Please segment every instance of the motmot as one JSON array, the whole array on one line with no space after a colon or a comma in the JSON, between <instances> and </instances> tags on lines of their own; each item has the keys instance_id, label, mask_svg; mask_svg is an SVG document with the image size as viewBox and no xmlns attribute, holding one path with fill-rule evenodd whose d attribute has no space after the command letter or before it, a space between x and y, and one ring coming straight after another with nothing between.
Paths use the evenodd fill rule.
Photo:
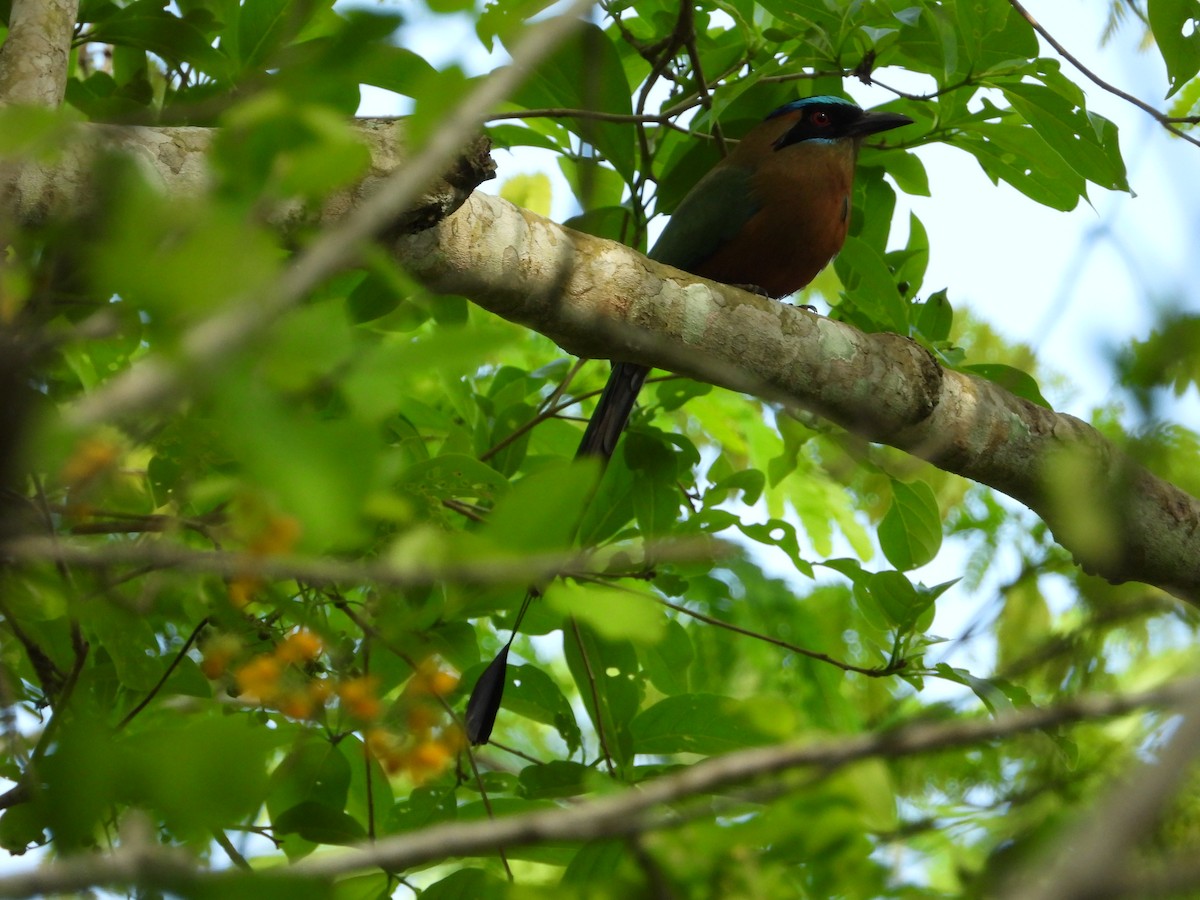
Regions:
<instances>
[{"instance_id":1,"label":"motmot","mask_svg":"<svg viewBox=\"0 0 1200 900\"><path fill-rule=\"evenodd\" d=\"M864 137L912 123L912 118L896 113L863 110L850 101L834 96L816 96L793 101L774 110L686 194L648 255L655 260L702 277L754 290L777 299L805 287L840 251L849 229L851 196L858 150ZM620 361L613 368L576 455L611 458L650 368Z\"/></svg>"},{"instance_id":2,"label":"motmot","mask_svg":"<svg viewBox=\"0 0 1200 900\"><path fill-rule=\"evenodd\" d=\"M902 114L863 110L853 103L835 96L818 96L792 101L774 110L686 194L648 256L698 276L749 288L778 299L807 285L840 250L848 233L853 180L859 146L865 137L913 122ZM576 455L610 459L650 368L620 361L614 366ZM475 684L466 711L467 736L473 745L488 742L502 698L511 637ZM536 591L532 588L518 612L512 633L514 637Z\"/></svg>"}]
</instances>

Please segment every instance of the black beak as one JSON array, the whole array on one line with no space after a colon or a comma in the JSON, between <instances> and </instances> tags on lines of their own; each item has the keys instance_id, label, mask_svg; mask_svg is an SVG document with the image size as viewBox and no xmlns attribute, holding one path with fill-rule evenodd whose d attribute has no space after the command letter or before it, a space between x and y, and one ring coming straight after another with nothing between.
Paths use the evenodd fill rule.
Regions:
<instances>
[{"instance_id":1,"label":"black beak","mask_svg":"<svg viewBox=\"0 0 1200 900\"><path fill-rule=\"evenodd\" d=\"M851 124L847 130L849 136L860 137L878 133L905 125L912 124L914 120L902 113L867 111L855 122Z\"/></svg>"}]
</instances>

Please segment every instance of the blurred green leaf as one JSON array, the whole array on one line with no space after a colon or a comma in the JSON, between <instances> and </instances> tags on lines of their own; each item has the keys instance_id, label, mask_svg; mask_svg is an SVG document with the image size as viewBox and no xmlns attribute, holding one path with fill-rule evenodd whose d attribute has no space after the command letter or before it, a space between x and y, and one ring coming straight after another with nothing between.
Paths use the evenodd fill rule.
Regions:
<instances>
[{"instance_id":1,"label":"blurred green leaf","mask_svg":"<svg viewBox=\"0 0 1200 900\"><path fill-rule=\"evenodd\" d=\"M532 799L553 798L577 796L586 792L586 786L592 771L589 767L573 762L554 760L544 764L526 766L520 773L520 782L523 795Z\"/></svg>"},{"instance_id":2,"label":"blurred green leaf","mask_svg":"<svg viewBox=\"0 0 1200 900\"><path fill-rule=\"evenodd\" d=\"M665 621L662 610L649 597L617 588L558 581L546 589L545 600L550 606L563 614L587 623L602 637L608 640L629 640L638 644L655 644L664 636Z\"/></svg>"},{"instance_id":3,"label":"blurred green leaf","mask_svg":"<svg viewBox=\"0 0 1200 900\"><path fill-rule=\"evenodd\" d=\"M755 727L737 699L710 694L686 694L666 698L639 713L630 726L638 753L692 753L717 754L768 743L772 740L767 734Z\"/></svg>"},{"instance_id":4,"label":"blurred green leaf","mask_svg":"<svg viewBox=\"0 0 1200 900\"><path fill-rule=\"evenodd\" d=\"M892 503L879 525L878 532L881 546L888 561L899 570L905 571L923 566L933 560L941 546L942 539L941 518L936 498L929 486L924 481L904 482L892 480Z\"/></svg>"},{"instance_id":5,"label":"blurred green leaf","mask_svg":"<svg viewBox=\"0 0 1200 900\"><path fill-rule=\"evenodd\" d=\"M295 834L306 840L319 844L352 844L366 839L366 832L356 820L341 810L316 801L305 801L279 814L272 823L275 832L280 835Z\"/></svg>"}]
</instances>

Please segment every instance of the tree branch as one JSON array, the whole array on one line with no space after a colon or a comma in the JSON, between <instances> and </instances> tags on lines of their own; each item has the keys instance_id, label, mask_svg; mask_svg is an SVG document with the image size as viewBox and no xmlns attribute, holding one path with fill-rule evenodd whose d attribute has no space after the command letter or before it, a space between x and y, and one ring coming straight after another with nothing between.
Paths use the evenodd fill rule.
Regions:
<instances>
[{"instance_id":1,"label":"tree branch","mask_svg":"<svg viewBox=\"0 0 1200 900\"><path fill-rule=\"evenodd\" d=\"M78 0L13 0L8 21L8 31L0 50L0 105L26 105L55 108L63 102L67 82L68 60L78 8Z\"/></svg>"},{"instance_id":2,"label":"tree branch","mask_svg":"<svg viewBox=\"0 0 1200 900\"><path fill-rule=\"evenodd\" d=\"M23 537L0 543L0 559L24 562L51 562L96 569L103 569L131 565L178 571L199 572L228 577L252 577L273 581L294 580L316 585L341 584L378 584L399 587L424 587L448 583L516 585L521 586L560 574L586 573L590 553L568 552L437 561L426 557L398 562L349 563L331 558L310 559L237 552L192 549L166 540L88 543L40 537ZM653 544L654 558L673 560L709 560L721 552L721 544L705 539Z\"/></svg>"},{"instance_id":3,"label":"tree branch","mask_svg":"<svg viewBox=\"0 0 1200 900\"><path fill-rule=\"evenodd\" d=\"M1085 422L1018 398L991 382L939 366L928 351L896 334L869 334L799 308L694 277L648 259L621 245L572 231L499 199L477 193L455 214L430 230L398 239L394 251L409 271L436 292L464 295L494 313L545 334L575 355L622 360L656 366L770 400L811 410L867 439L905 450L941 468L995 488L1032 508L1086 569L1113 581L1142 580L1200 605L1200 501L1149 473Z\"/></svg>"},{"instance_id":4,"label":"tree branch","mask_svg":"<svg viewBox=\"0 0 1200 900\"><path fill-rule=\"evenodd\" d=\"M1140 709L1171 707L1193 701L1200 692L1200 680L1188 679L1133 695L1086 695L1046 709L1028 708L990 718L951 722L914 723L884 732L825 742L787 744L750 749L699 762L686 769L645 782L635 788L568 807L498 819L444 824L362 845L351 850L308 857L295 864L260 870L262 878L333 877L372 868L394 871L425 863L548 841L581 841L634 834L677 824L681 817L661 810L664 805L799 768L833 769L871 758L900 758L1009 738L1022 733L1132 713ZM57 861L28 873L0 878L0 897L31 897L114 884L167 883L191 887L220 880L222 874L191 869L175 850L149 848Z\"/></svg>"},{"instance_id":5,"label":"tree branch","mask_svg":"<svg viewBox=\"0 0 1200 900\"><path fill-rule=\"evenodd\" d=\"M52 163L36 159L9 160L0 170L0 212L24 228L37 228L55 222L76 220L100 202L95 183L97 162L109 154L123 154L135 160L142 171L173 197L183 198L201 195L211 189L213 179L209 158L218 129L186 126L156 127L84 124L74 127L59 156ZM367 147L371 161L366 175L352 188L334 193L321 209L310 209L298 202L280 204L266 212L273 224L284 231L312 222L335 228L362 206L391 174L405 168L407 160L402 122L392 119L359 119L352 124L358 138ZM466 139L457 158L447 165L439 177L429 179L406 205L389 220L388 227L392 235L425 228L456 210L480 183L494 177L495 165L489 154L490 142L482 137Z\"/></svg>"}]
</instances>

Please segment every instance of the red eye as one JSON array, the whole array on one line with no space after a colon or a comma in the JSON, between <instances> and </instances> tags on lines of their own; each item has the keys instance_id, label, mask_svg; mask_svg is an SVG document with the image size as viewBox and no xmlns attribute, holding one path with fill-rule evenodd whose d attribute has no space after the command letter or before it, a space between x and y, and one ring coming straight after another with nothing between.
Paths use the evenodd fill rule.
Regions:
<instances>
[{"instance_id":1,"label":"red eye","mask_svg":"<svg viewBox=\"0 0 1200 900\"><path fill-rule=\"evenodd\" d=\"M817 110L812 112L810 119L811 124L820 127L826 127L831 125L832 121L830 114L822 110Z\"/></svg>"}]
</instances>

